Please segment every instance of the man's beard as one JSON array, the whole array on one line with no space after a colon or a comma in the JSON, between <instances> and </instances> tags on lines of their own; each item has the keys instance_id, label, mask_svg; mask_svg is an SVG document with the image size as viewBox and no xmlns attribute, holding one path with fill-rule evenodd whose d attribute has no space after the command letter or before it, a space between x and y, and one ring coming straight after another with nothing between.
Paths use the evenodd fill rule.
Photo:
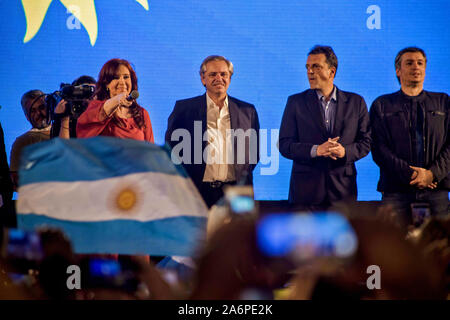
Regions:
<instances>
[{"instance_id":1,"label":"man's beard","mask_svg":"<svg viewBox=\"0 0 450 320\"><path fill-rule=\"evenodd\" d=\"M46 126L47 128L49 124L47 120L48 119L42 118L41 117L38 121L34 122L33 123L33 128L42 129L46 128Z\"/></svg>"}]
</instances>

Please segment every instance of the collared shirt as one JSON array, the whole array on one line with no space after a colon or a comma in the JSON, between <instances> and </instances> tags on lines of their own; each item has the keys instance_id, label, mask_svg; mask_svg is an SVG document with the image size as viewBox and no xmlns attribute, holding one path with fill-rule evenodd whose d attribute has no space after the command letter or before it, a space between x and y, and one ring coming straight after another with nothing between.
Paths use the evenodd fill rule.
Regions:
<instances>
[{"instance_id":1,"label":"collared shirt","mask_svg":"<svg viewBox=\"0 0 450 320\"><path fill-rule=\"evenodd\" d=\"M220 181L226 182L231 181L235 181L235 174L233 156L233 150L230 117L228 105L228 97L226 97L223 108L219 108L210 97L206 93L207 105L207 130L206 135L208 144L204 152L206 159L206 165L203 180L205 182Z\"/></svg>"},{"instance_id":2,"label":"collared shirt","mask_svg":"<svg viewBox=\"0 0 450 320\"><path fill-rule=\"evenodd\" d=\"M326 128L330 133L333 129L334 120L335 116L337 103L336 92L336 87L334 87L329 100L327 102L325 97L320 90L316 90L317 95L321 104Z\"/></svg>"},{"instance_id":3,"label":"collared shirt","mask_svg":"<svg viewBox=\"0 0 450 320\"><path fill-rule=\"evenodd\" d=\"M316 90L317 95L322 108L321 107L321 112L323 117L325 126L328 132L332 132L334 124L334 122L337 106L337 94L336 85L334 87L329 100L327 102L325 97L320 90ZM311 149L311 153L310 153L313 158L317 156L317 149L318 145L314 145Z\"/></svg>"},{"instance_id":4,"label":"collared shirt","mask_svg":"<svg viewBox=\"0 0 450 320\"><path fill-rule=\"evenodd\" d=\"M51 125L48 126L44 128L38 129L40 128L33 128L28 131L33 132L41 132L50 131L51 129Z\"/></svg>"}]
</instances>

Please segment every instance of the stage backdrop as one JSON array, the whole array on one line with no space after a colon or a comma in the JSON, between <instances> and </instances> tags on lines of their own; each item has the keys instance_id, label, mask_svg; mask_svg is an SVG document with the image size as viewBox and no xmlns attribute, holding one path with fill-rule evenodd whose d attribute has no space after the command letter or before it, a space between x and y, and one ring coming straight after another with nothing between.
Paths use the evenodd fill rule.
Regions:
<instances>
[{"instance_id":1,"label":"stage backdrop","mask_svg":"<svg viewBox=\"0 0 450 320\"><path fill-rule=\"evenodd\" d=\"M240 0L206 1L116 0L9 0L0 2L1 59L0 120L5 131L7 153L16 137L30 128L20 107L20 98L25 91L36 88L48 93L57 90L61 82L70 82L84 73L96 77L103 63L114 57L125 58L132 62L139 78L140 104L148 110L153 124L156 143L162 145L169 115L176 100L203 94L204 90L198 75L199 66L203 58L212 54L224 55L234 63L235 69L229 91L230 95L255 104L259 114L261 128L267 129L268 158L265 165L258 165L255 172L255 193L258 200L287 199L291 162L281 157L270 139L279 128L287 97L308 88L305 66L307 51L316 44L332 45L338 57L339 66L335 83L341 89L361 94L369 106L378 95L399 90L393 63L396 53L404 47L414 45L422 47L428 55L428 61L425 88L433 91L448 92L450 87L450 31L449 27L450 1L339 0L316 1ZM381 199L376 189L379 172L370 155L357 162L359 200Z\"/></svg>"}]
</instances>

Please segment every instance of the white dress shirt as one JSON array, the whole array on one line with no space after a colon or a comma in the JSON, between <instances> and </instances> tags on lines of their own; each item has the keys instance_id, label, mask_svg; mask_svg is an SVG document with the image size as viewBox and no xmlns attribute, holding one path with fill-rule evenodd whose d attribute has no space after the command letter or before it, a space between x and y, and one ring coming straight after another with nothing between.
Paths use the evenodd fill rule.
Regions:
<instances>
[{"instance_id":1,"label":"white dress shirt","mask_svg":"<svg viewBox=\"0 0 450 320\"><path fill-rule=\"evenodd\" d=\"M204 152L204 158L206 162L206 166L204 175L203 182L207 182L220 181L224 182L235 181L234 158L233 151L230 116L228 105L228 97L226 97L223 108L219 108L210 97L206 93L207 105L207 130L205 134L207 138L208 144Z\"/></svg>"}]
</instances>

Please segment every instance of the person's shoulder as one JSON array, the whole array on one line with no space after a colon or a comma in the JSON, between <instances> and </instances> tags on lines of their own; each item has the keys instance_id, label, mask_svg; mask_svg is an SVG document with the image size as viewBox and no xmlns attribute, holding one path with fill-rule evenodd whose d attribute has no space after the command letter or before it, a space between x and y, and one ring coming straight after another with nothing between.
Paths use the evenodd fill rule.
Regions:
<instances>
[{"instance_id":1,"label":"person's shoulder","mask_svg":"<svg viewBox=\"0 0 450 320\"><path fill-rule=\"evenodd\" d=\"M364 100L363 96L357 93L349 91L342 90L338 88L337 89L337 95L341 95L345 97L346 99L350 99L355 100L353 99L360 100Z\"/></svg>"},{"instance_id":2,"label":"person's shoulder","mask_svg":"<svg viewBox=\"0 0 450 320\"><path fill-rule=\"evenodd\" d=\"M434 99L449 99L449 95L447 93L441 92L436 92L428 91L424 90L425 94Z\"/></svg>"},{"instance_id":3,"label":"person's shoulder","mask_svg":"<svg viewBox=\"0 0 450 320\"><path fill-rule=\"evenodd\" d=\"M426 100L433 102L431 104L438 108L446 112L450 112L450 97L447 93L441 92L437 92L425 91L424 89L426 96Z\"/></svg>"},{"instance_id":4,"label":"person's shoulder","mask_svg":"<svg viewBox=\"0 0 450 320\"><path fill-rule=\"evenodd\" d=\"M139 105L140 110L141 109L144 116L145 117L149 117L149 114L147 110L145 110L147 109Z\"/></svg>"},{"instance_id":5,"label":"person's shoulder","mask_svg":"<svg viewBox=\"0 0 450 320\"><path fill-rule=\"evenodd\" d=\"M373 102L373 104L379 103L377 104L394 103L400 96L400 91L396 91L396 92L384 94L377 97Z\"/></svg>"},{"instance_id":6,"label":"person's shoulder","mask_svg":"<svg viewBox=\"0 0 450 320\"><path fill-rule=\"evenodd\" d=\"M177 100L174 107L172 112L172 116L180 117L184 117L186 115L193 114L191 113L195 112L204 105L206 109L206 96L204 95L194 97L185 99Z\"/></svg>"},{"instance_id":7,"label":"person's shoulder","mask_svg":"<svg viewBox=\"0 0 450 320\"><path fill-rule=\"evenodd\" d=\"M305 105L310 101L311 101L316 93L315 94L315 90L309 89L306 90L298 93L296 93L289 96L288 96L287 100L286 107L290 108L297 107L301 107Z\"/></svg>"},{"instance_id":8,"label":"person's shoulder","mask_svg":"<svg viewBox=\"0 0 450 320\"><path fill-rule=\"evenodd\" d=\"M248 108L255 109L255 106L252 104L236 98L234 97L228 96L229 100L239 106L237 107L244 108Z\"/></svg>"},{"instance_id":9,"label":"person's shoulder","mask_svg":"<svg viewBox=\"0 0 450 320\"><path fill-rule=\"evenodd\" d=\"M46 140L50 139L50 135L48 131L48 133L38 132L32 131L30 130L21 135L16 138L12 146L12 149L17 148L21 148L25 146L29 145Z\"/></svg>"},{"instance_id":10,"label":"person's shoulder","mask_svg":"<svg viewBox=\"0 0 450 320\"><path fill-rule=\"evenodd\" d=\"M201 95L195 97L177 100L173 109L173 113L176 115L193 112L201 106L204 105L206 106L206 97L205 95Z\"/></svg>"},{"instance_id":11,"label":"person's shoulder","mask_svg":"<svg viewBox=\"0 0 450 320\"><path fill-rule=\"evenodd\" d=\"M201 95L189 98L177 100L176 103L176 105L195 105L203 99L205 99L205 104L206 102L206 97L204 93L203 95Z\"/></svg>"},{"instance_id":12,"label":"person's shoulder","mask_svg":"<svg viewBox=\"0 0 450 320\"><path fill-rule=\"evenodd\" d=\"M313 93L314 95L315 91L316 90L308 89L301 92L293 94L288 97L288 100L299 100L309 98Z\"/></svg>"},{"instance_id":13,"label":"person's shoulder","mask_svg":"<svg viewBox=\"0 0 450 320\"><path fill-rule=\"evenodd\" d=\"M30 138L34 136L33 132L32 131L28 131L19 136L15 138L14 144L20 144L25 142L29 140L30 140Z\"/></svg>"}]
</instances>

